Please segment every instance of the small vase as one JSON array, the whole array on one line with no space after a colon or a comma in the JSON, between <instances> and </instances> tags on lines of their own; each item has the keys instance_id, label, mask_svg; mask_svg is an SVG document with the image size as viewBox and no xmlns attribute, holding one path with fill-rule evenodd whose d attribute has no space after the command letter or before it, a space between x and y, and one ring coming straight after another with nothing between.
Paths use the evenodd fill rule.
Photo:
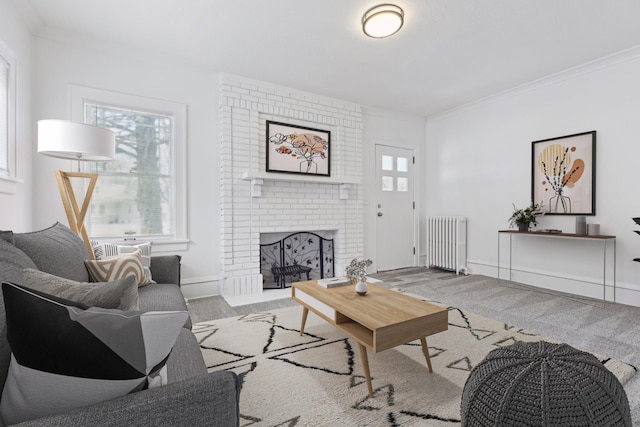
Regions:
<instances>
[{"instance_id":1,"label":"small vase","mask_svg":"<svg viewBox=\"0 0 640 427\"><path fill-rule=\"evenodd\" d=\"M529 229L529 225L526 223L519 223L518 226L518 230L521 231L528 231Z\"/></svg>"},{"instance_id":2,"label":"small vase","mask_svg":"<svg viewBox=\"0 0 640 427\"><path fill-rule=\"evenodd\" d=\"M367 293L368 289L368 287L365 281L363 280L361 280L356 284L355 289L356 293L359 295L363 296Z\"/></svg>"},{"instance_id":3,"label":"small vase","mask_svg":"<svg viewBox=\"0 0 640 427\"><path fill-rule=\"evenodd\" d=\"M564 187L556 190L556 194L549 200L550 207L553 208L551 212L558 213L571 213L571 201L570 197L564 195L563 192Z\"/></svg>"}]
</instances>

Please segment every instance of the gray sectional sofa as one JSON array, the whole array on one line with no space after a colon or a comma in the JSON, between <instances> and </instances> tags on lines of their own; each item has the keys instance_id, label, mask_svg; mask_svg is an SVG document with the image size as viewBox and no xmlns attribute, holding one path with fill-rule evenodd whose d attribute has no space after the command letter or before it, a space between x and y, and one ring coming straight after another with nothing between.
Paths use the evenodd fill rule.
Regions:
<instances>
[{"instance_id":1,"label":"gray sectional sofa","mask_svg":"<svg viewBox=\"0 0 640 427\"><path fill-rule=\"evenodd\" d=\"M132 393L103 402L77 408L66 412L24 422L18 425L34 426L239 426L239 409L240 383L238 377L231 372L221 371L208 374L197 340L191 330L191 323L188 319L180 332L167 362L168 384ZM33 269L78 282L90 282L84 262L90 256L81 239L64 225L57 223L50 228L30 233L13 233L9 231L0 231L0 281L21 284L24 269ZM180 256L155 256L151 258L151 271L154 283L138 288L139 311L186 311L187 307L180 289ZM11 353L7 337L4 302L0 296L0 388L4 389Z\"/></svg>"}]
</instances>

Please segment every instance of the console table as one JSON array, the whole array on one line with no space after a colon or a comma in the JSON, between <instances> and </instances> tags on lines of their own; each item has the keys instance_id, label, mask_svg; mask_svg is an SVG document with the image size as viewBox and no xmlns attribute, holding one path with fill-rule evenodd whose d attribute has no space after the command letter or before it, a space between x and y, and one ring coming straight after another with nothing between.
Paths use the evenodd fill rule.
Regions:
<instances>
[{"instance_id":1,"label":"console table","mask_svg":"<svg viewBox=\"0 0 640 427\"><path fill-rule=\"evenodd\" d=\"M564 239L587 240L602 243L603 273L602 288L603 286L603 304L606 304L606 290L607 268L607 245L612 243L613 251L613 300L615 303L616 297L615 293L616 289L616 236L606 235L580 235L569 233L543 232L522 231L512 230L498 230L498 260L497 264L498 272L498 280L500 280L500 252L501 237L505 235L509 235L509 279L511 282L513 268L512 267L512 239L515 237L523 237L527 238L532 236L553 239ZM580 282L593 284L594 282L576 279L566 279ZM537 274L561 278L561 276L554 276L541 273L530 273Z\"/></svg>"}]
</instances>

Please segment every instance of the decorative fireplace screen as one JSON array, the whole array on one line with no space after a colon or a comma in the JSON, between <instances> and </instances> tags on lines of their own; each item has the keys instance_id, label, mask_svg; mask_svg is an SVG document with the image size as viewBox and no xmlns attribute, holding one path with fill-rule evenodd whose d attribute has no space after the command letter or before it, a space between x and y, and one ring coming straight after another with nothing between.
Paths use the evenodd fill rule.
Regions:
<instances>
[{"instance_id":1,"label":"decorative fireplace screen","mask_svg":"<svg viewBox=\"0 0 640 427\"><path fill-rule=\"evenodd\" d=\"M264 289L290 287L292 282L300 280L307 280L307 274L310 279L318 279L328 277L334 277L334 252L333 239L326 239L313 232L298 232L289 235L281 240L273 243L260 245L261 274L263 275L263 285Z\"/></svg>"}]
</instances>

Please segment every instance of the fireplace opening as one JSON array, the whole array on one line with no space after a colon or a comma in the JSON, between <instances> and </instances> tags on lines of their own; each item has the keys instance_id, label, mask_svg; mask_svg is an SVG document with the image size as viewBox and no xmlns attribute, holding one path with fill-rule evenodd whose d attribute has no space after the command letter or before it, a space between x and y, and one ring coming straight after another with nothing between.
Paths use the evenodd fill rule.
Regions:
<instances>
[{"instance_id":1,"label":"fireplace opening","mask_svg":"<svg viewBox=\"0 0 640 427\"><path fill-rule=\"evenodd\" d=\"M260 267L263 278L263 289L277 289L290 287L292 282L317 279L328 277L334 277L334 240L310 231L291 233L283 238L273 242L260 244Z\"/></svg>"}]
</instances>

